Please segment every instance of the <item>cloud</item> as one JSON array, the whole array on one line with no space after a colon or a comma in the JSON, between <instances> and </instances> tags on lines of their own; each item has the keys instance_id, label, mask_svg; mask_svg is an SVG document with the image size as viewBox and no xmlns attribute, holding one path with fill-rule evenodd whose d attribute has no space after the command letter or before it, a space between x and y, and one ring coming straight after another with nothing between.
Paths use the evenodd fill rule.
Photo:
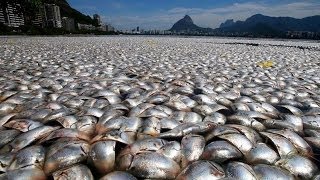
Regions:
<instances>
[{"instance_id":1,"label":"cloud","mask_svg":"<svg viewBox=\"0 0 320 180\"><path fill-rule=\"evenodd\" d=\"M228 19L240 20L244 20L249 17L253 15L258 13L271 16L288 16L298 18L302 18L308 16L315 15L319 14L320 2L303 1L301 2L297 2L286 4L277 5L273 5L262 3L251 2L243 3L235 3L231 5L225 7L208 9L200 8L190 8L178 7L171 9L167 10L163 10L155 13L148 16L134 16L108 17L104 20L111 23L116 27L120 29L129 29L134 27L139 26L145 29L169 29L174 23L188 13L192 17L195 23L196 24L203 27L209 27L214 28L218 27L223 22Z\"/></svg>"},{"instance_id":2,"label":"cloud","mask_svg":"<svg viewBox=\"0 0 320 180\"><path fill-rule=\"evenodd\" d=\"M110 3L111 7L118 9L124 8L124 5L122 3L116 2L112 2Z\"/></svg>"}]
</instances>

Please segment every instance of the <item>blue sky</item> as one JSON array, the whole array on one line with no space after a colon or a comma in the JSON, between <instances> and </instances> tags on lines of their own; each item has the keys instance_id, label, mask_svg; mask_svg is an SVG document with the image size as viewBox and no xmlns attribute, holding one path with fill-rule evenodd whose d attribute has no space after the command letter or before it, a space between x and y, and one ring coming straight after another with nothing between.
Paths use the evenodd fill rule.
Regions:
<instances>
[{"instance_id":1,"label":"blue sky","mask_svg":"<svg viewBox=\"0 0 320 180\"><path fill-rule=\"evenodd\" d=\"M69 4L74 8L87 15L92 15L96 13L100 15L104 21L113 25L118 29L131 29L139 26L143 29L168 29L178 20L182 18L186 14L190 15L196 24L203 27L207 27L216 28L223 22L228 19L240 20L244 20L252 15L259 13L271 16L289 16L299 18L314 15L320 15L320 0L260 0L256 1L244 0L165 0L68 0Z\"/></svg>"}]
</instances>

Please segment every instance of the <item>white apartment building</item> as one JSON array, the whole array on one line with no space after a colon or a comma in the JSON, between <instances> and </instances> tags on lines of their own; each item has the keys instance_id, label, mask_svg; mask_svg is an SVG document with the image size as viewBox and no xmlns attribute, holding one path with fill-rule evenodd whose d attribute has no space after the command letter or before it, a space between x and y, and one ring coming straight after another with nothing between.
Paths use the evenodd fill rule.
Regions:
<instances>
[{"instance_id":1,"label":"white apartment building","mask_svg":"<svg viewBox=\"0 0 320 180\"><path fill-rule=\"evenodd\" d=\"M60 11L60 7L54 4L45 4L44 9L46 10L44 10L46 26L49 27L62 28L62 23Z\"/></svg>"},{"instance_id":2,"label":"white apartment building","mask_svg":"<svg viewBox=\"0 0 320 180\"><path fill-rule=\"evenodd\" d=\"M21 4L17 4L13 5L9 4L3 9L0 8L0 22L8 26L13 27L18 27L24 25L24 17L22 13L17 10L17 7L21 6L19 5Z\"/></svg>"}]
</instances>

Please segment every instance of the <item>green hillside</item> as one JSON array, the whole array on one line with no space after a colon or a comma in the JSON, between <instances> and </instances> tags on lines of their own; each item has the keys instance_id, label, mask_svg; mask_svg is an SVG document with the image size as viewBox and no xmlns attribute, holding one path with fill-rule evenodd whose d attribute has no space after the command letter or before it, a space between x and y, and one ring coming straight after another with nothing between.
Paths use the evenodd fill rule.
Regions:
<instances>
[{"instance_id":1,"label":"green hillside","mask_svg":"<svg viewBox=\"0 0 320 180\"><path fill-rule=\"evenodd\" d=\"M90 16L82 14L82 13L75 9L71 7L67 1L65 0L43 0L43 2L48 3L53 3L59 6L60 8L61 17L70 17L75 19L76 23L91 24L96 25L95 22Z\"/></svg>"}]
</instances>

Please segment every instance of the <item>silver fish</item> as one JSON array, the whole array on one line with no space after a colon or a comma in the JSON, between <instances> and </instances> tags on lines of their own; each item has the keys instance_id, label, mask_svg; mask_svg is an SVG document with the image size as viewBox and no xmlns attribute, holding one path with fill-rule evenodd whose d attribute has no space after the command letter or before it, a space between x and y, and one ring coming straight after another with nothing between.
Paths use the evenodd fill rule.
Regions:
<instances>
[{"instance_id":1,"label":"silver fish","mask_svg":"<svg viewBox=\"0 0 320 180\"><path fill-rule=\"evenodd\" d=\"M81 165L76 165L68 168L66 169L60 170L53 173L52 176L54 180L58 179L61 180L75 180L79 179L88 180L94 180L94 178L90 170L87 166L83 165L79 164Z\"/></svg>"},{"instance_id":2,"label":"silver fish","mask_svg":"<svg viewBox=\"0 0 320 180\"><path fill-rule=\"evenodd\" d=\"M288 180L292 180L296 179L291 175L291 173L285 170L275 166L268 165L262 164L258 164L253 167L254 171L259 179L265 180L274 179Z\"/></svg>"},{"instance_id":3,"label":"silver fish","mask_svg":"<svg viewBox=\"0 0 320 180\"><path fill-rule=\"evenodd\" d=\"M16 129L22 132L26 132L41 126L43 126L43 124L39 122L28 119L15 119L11 120L2 126L9 128Z\"/></svg>"},{"instance_id":4,"label":"silver fish","mask_svg":"<svg viewBox=\"0 0 320 180\"><path fill-rule=\"evenodd\" d=\"M227 177L230 177L241 180L254 180L258 179L252 167L247 164L245 164L241 162L231 162L230 164L229 162L225 171Z\"/></svg>"},{"instance_id":5,"label":"silver fish","mask_svg":"<svg viewBox=\"0 0 320 180\"><path fill-rule=\"evenodd\" d=\"M243 154L247 154L254 146L250 140L243 135L239 134L226 134L218 136L220 138L226 140L239 149Z\"/></svg>"},{"instance_id":6,"label":"silver fish","mask_svg":"<svg viewBox=\"0 0 320 180\"><path fill-rule=\"evenodd\" d=\"M195 133L193 134L199 133L203 133L209 131L209 130L214 128L215 126L216 125L211 122L202 122L197 124L187 123L183 124L180 126L178 126L171 130L163 133L160 133L159 137L162 138L170 138L179 137L186 136L184 135Z\"/></svg>"},{"instance_id":7,"label":"silver fish","mask_svg":"<svg viewBox=\"0 0 320 180\"><path fill-rule=\"evenodd\" d=\"M304 128L311 129L315 129L319 130L320 128L320 116L304 116L300 117L302 118Z\"/></svg>"},{"instance_id":8,"label":"silver fish","mask_svg":"<svg viewBox=\"0 0 320 180\"><path fill-rule=\"evenodd\" d=\"M136 155L133 157L132 162L128 170L130 173L137 177L144 178L168 179L173 179L177 176L180 171L180 166L173 160L165 156L158 153L147 152L140 154Z\"/></svg>"},{"instance_id":9,"label":"silver fish","mask_svg":"<svg viewBox=\"0 0 320 180\"><path fill-rule=\"evenodd\" d=\"M119 180L137 180L137 178L136 178L132 175L126 172L120 171L116 171L112 172L106 175L99 179L102 180L116 180L114 179Z\"/></svg>"},{"instance_id":10,"label":"silver fish","mask_svg":"<svg viewBox=\"0 0 320 180\"><path fill-rule=\"evenodd\" d=\"M59 129L61 127L42 126L39 127L34 129L27 132L23 133L19 135L12 141L1 149L0 152L16 152L21 149L22 149L27 146L33 142L42 138L46 134L51 132L52 131Z\"/></svg>"},{"instance_id":11,"label":"silver fish","mask_svg":"<svg viewBox=\"0 0 320 180\"><path fill-rule=\"evenodd\" d=\"M294 155L287 157L278 161L276 164L277 165L286 169L291 172L291 173L297 177L305 179L310 179L314 176L315 176L318 171L319 173L319 170L317 166L310 160L305 157L298 155Z\"/></svg>"},{"instance_id":12,"label":"silver fish","mask_svg":"<svg viewBox=\"0 0 320 180\"><path fill-rule=\"evenodd\" d=\"M116 142L114 141L98 141L91 145L90 149L89 154L90 159L95 167L96 168L97 168L100 173L105 174L112 171L114 169L115 161L115 150Z\"/></svg>"},{"instance_id":13,"label":"silver fish","mask_svg":"<svg viewBox=\"0 0 320 180\"><path fill-rule=\"evenodd\" d=\"M199 159L205 147L205 140L203 136L198 135L194 135L190 134L192 135L187 135L182 138L181 143L181 151L182 157L181 166L184 167L185 167L190 163Z\"/></svg>"},{"instance_id":14,"label":"silver fish","mask_svg":"<svg viewBox=\"0 0 320 180\"><path fill-rule=\"evenodd\" d=\"M46 180L47 178L45 174L41 169L35 168L21 168L19 169L18 169L6 172L5 174L1 174L0 177L0 179L4 179L25 180L35 180L33 179L42 180Z\"/></svg>"},{"instance_id":15,"label":"silver fish","mask_svg":"<svg viewBox=\"0 0 320 180\"><path fill-rule=\"evenodd\" d=\"M66 141L67 142L61 143L57 142L49 147L47 152L45 161L44 166L44 172L48 175L52 174L55 171L86 160L88 155L89 150L89 146L86 142L80 141L74 141L70 142Z\"/></svg>"},{"instance_id":16,"label":"silver fish","mask_svg":"<svg viewBox=\"0 0 320 180\"><path fill-rule=\"evenodd\" d=\"M19 169L21 168L25 168L29 167L42 169L44 164L45 156L45 151L44 147L40 146L32 146L28 147L19 151L16 155L13 161L10 165L8 169L11 170Z\"/></svg>"},{"instance_id":17,"label":"silver fish","mask_svg":"<svg viewBox=\"0 0 320 180\"><path fill-rule=\"evenodd\" d=\"M260 134L261 134L267 138L275 145L280 156L281 157L286 157L287 155L296 154L297 152L296 148L294 146L290 141L283 137L279 135L271 133L265 132L260 132Z\"/></svg>"},{"instance_id":18,"label":"silver fish","mask_svg":"<svg viewBox=\"0 0 320 180\"><path fill-rule=\"evenodd\" d=\"M237 159L242 157L242 153L234 146L229 143L229 142L219 140L221 141L214 141L207 145L206 145L202 154L200 157L200 159L214 161L219 163L222 162L226 161L230 159Z\"/></svg>"},{"instance_id":19,"label":"silver fish","mask_svg":"<svg viewBox=\"0 0 320 180\"><path fill-rule=\"evenodd\" d=\"M217 164L212 161L200 161L202 160L194 162L188 166L180 173L176 179L179 180L185 180L185 179L189 180L194 179L198 180L213 179L220 179L225 177L225 173L223 169Z\"/></svg>"},{"instance_id":20,"label":"silver fish","mask_svg":"<svg viewBox=\"0 0 320 180\"><path fill-rule=\"evenodd\" d=\"M21 132L17 130L3 130L1 131L0 132L0 148L6 144L10 142L14 139L15 139L15 137L19 135Z\"/></svg>"},{"instance_id":21,"label":"silver fish","mask_svg":"<svg viewBox=\"0 0 320 180\"><path fill-rule=\"evenodd\" d=\"M309 156L313 154L312 149L309 145L304 139L294 132L289 130L268 130L268 132L271 132L282 136L289 140L295 147L298 151L300 154L304 155Z\"/></svg>"}]
</instances>

